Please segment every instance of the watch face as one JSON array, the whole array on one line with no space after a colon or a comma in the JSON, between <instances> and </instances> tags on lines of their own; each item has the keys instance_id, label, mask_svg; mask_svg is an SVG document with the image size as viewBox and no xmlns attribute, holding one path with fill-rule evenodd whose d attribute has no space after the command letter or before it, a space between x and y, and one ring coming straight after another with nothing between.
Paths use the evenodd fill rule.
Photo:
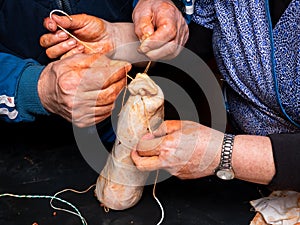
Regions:
<instances>
[{"instance_id":1,"label":"watch face","mask_svg":"<svg viewBox=\"0 0 300 225\"><path fill-rule=\"evenodd\" d=\"M216 173L216 175L220 178L224 180L230 180L234 178L234 174L233 170L229 169L221 169L222 170L218 170Z\"/></svg>"}]
</instances>

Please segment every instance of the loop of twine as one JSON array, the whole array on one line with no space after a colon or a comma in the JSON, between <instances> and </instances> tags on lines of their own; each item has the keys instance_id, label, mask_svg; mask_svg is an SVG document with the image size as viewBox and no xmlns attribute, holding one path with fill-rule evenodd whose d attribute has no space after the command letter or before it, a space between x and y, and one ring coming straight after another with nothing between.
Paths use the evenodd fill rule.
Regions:
<instances>
[{"instance_id":1,"label":"loop of twine","mask_svg":"<svg viewBox=\"0 0 300 225\"><path fill-rule=\"evenodd\" d=\"M58 27L66 33L71 37L74 38L74 39L85 47L92 51L92 53L98 53L95 50L79 39L64 28L58 24L57 23L57 27ZM61 13L66 16L72 21L73 20L72 17L65 12L61 10L57 9L53 10L52 10L49 15L49 16L52 21L52 16L54 12L58 12Z\"/></svg>"}]
</instances>

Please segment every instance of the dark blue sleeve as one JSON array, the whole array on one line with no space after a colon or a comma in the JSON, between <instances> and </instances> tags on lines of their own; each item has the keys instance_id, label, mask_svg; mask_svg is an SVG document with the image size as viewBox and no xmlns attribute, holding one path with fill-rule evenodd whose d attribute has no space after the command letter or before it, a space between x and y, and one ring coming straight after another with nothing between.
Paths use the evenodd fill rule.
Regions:
<instances>
[{"instance_id":1,"label":"dark blue sleeve","mask_svg":"<svg viewBox=\"0 0 300 225\"><path fill-rule=\"evenodd\" d=\"M136 6L139 0L133 0L133 8Z\"/></svg>"},{"instance_id":2,"label":"dark blue sleeve","mask_svg":"<svg viewBox=\"0 0 300 225\"><path fill-rule=\"evenodd\" d=\"M44 67L32 59L28 59L24 60L12 55L4 53L0 53L0 119L9 122L34 121L36 115L47 115L48 113L41 104L38 94L37 89L37 85L40 74Z\"/></svg>"}]
</instances>

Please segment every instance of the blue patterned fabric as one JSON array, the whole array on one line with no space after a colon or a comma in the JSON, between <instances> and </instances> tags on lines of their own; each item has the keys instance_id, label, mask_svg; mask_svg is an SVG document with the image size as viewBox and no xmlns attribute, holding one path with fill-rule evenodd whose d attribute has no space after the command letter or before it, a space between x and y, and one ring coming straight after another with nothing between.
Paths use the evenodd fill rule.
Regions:
<instances>
[{"instance_id":1,"label":"blue patterned fabric","mask_svg":"<svg viewBox=\"0 0 300 225\"><path fill-rule=\"evenodd\" d=\"M300 124L300 4L299 0L293 0L288 7L274 28L270 27L270 21L267 0L196 0L195 5L195 12L193 16L193 21L213 30L213 39L214 53L220 70L225 80L232 89L227 94L228 106L238 128L245 133L261 135L266 135L276 133L290 133L299 132L300 128L291 123L283 113L280 107L276 96L274 78L271 68L275 68L278 85L278 90L283 108L292 120ZM272 60L272 54L271 46L274 46L274 60ZM272 35L274 43L271 42L270 34Z\"/></svg>"}]
</instances>

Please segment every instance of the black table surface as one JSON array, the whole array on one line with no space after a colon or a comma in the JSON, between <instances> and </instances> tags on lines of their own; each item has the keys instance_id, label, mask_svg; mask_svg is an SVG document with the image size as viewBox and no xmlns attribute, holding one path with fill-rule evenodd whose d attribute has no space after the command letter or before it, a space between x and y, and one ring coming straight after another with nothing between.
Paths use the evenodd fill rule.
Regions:
<instances>
[{"instance_id":1,"label":"black table surface","mask_svg":"<svg viewBox=\"0 0 300 225\"><path fill-rule=\"evenodd\" d=\"M78 190L83 190L95 183L98 175L83 158L74 141L72 130L68 124L56 119L52 121L41 121L29 124L8 125L0 122L1 127L0 176L0 194L5 193L39 195L52 195L66 188L72 188ZM248 225L255 214L248 201L262 197L262 192L265 191L263 186L237 180L227 181L222 181L214 177L194 180L180 180L175 177L170 178L158 183L156 189L156 195L161 202L165 211L164 225L174 225L178 224L191 225ZM105 212L94 195L93 189L83 195L70 192L64 193L58 196L75 205L90 225L124 225L128 224L145 225L156 225L160 218L161 210L152 195L153 185L147 185L144 190L141 200L133 207L126 210ZM0 224L11 225L31 225L35 222L40 225L77 224L83 224L77 216L50 208L49 199L22 199L3 196L0 200ZM65 207L67 206L55 202L55 205Z\"/></svg>"}]
</instances>

